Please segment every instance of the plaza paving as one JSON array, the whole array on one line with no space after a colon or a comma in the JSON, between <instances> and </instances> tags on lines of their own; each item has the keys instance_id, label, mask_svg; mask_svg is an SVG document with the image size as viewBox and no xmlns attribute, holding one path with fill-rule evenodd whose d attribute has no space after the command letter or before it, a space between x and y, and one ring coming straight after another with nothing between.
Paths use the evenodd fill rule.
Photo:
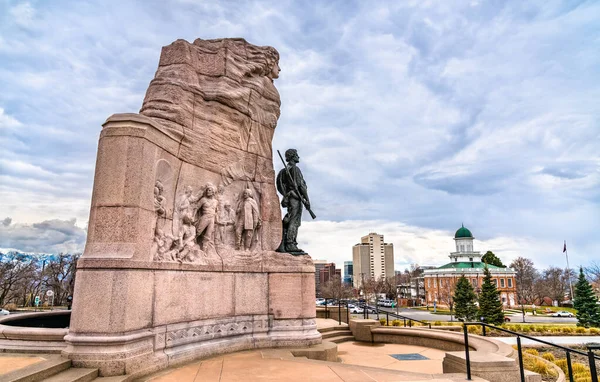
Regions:
<instances>
[{"instance_id":1,"label":"plaza paving","mask_svg":"<svg viewBox=\"0 0 600 382\"><path fill-rule=\"evenodd\" d=\"M26 367L45 360L42 356L34 355L12 354L4 354L0 353L0 378L4 374Z\"/></svg>"},{"instance_id":2,"label":"plaza paving","mask_svg":"<svg viewBox=\"0 0 600 382\"><path fill-rule=\"evenodd\" d=\"M295 358L284 349L274 349L246 351L212 358L192 363L175 369L167 370L140 380L156 382L180 382L217 381L221 382L248 381L340 381L348 382L377 381L453 381L464 380L465 375L441 375L441 357L436 350L402 345L364 346L348 343L339 345L345 354L340 355L344 363L326 362ZM398 361L387 355L389 351L397 353L404 352L416 352L436 358L428 361ZM405 371L414 369L415 372Z\"/></svg>"},{"instance_id":3,"label":"plaza paving","mask_svg":"<svg viewBox=\"0 0 600 382\"><path fill-rule=\"evenodd\" d=\"M310 360L303 357L294 357L288 349L273 349L251 350L218 356L207 359L195 361L183 366L171 368L143 378L139 381L165 382L170 381L174 382L217 381L222 382L245 381L336 381L354 382L363 381L453 381L464 380L465 375L455 374L442 374L442 361L445 353L440 350L416 346L392 344L373 344L353 341L338 344L338 352L339 362L329 362ZM0 354L0 381L3 374L35 364L58 355ZM316 319L319 329L339 326L336 320ZM416 358L420 360L409 360Z\"/></svg>"}]
</instances>

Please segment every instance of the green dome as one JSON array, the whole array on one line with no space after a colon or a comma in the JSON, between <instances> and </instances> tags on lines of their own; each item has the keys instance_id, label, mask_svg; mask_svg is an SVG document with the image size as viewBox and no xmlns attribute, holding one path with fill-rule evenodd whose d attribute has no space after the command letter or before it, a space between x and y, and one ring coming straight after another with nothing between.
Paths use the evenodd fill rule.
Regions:
<instances>
[{"instance_id":1,"label":"green dome","mask_svg":"<svg viewBox=\"0 0 600 382\"><path fill-rule=\"evenodd\" d=\"M473 236L471 232L466 228L465 228L463 224L462 227L457 230L455 234L455 238L473 238Z\"/></svg>"}]
</instances>

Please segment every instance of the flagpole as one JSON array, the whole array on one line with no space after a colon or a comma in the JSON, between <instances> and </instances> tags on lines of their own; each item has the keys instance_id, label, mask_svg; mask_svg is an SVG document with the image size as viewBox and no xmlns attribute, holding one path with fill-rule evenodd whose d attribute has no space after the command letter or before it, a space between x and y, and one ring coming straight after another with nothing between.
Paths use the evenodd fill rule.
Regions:
<instances>
[{"instance_id":1,"label":"flagpole","mask_svg":"<svg viewBox=\"0 0 600 382\"><path fill-rule=\"evenodd\" d=\"M566 256L567 268L567 276L569 281L570 291L570 295L571 303L573 303L574 296L573 294L572 281L570 275L570 269L568 257L568 253L566 245L566 241L565 239L564 246L564 251Z\"/></svg>"}]
</instances>

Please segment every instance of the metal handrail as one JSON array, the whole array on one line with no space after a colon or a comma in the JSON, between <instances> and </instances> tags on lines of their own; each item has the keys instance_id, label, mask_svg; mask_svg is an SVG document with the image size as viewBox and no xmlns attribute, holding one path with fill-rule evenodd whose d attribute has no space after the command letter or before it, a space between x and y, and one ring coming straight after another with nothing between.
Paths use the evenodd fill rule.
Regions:
<instances>
[{"instance_id":1,"label":"metal handrail","mask_svg":"<svg viewBox=\"0 0 600 382\"><path fill-rule=\"evenodd\" d=\"M515 335L517 338L517 348L521 381L525 382L521 341L521 337L553 347L561 349L566 352L567 366L570 382L574 381L570 353L576 353L588 357L589 364L592 382L598 382L595 360L600 360L600 356L596 356L593 352L593 350L600 350L600 344L593 344L588 345L588 353L559 345L522 334L489 324L481 322L465 322L463 325L465 344L466 366L467 372L467 380L471 380L470 362L468 340L468 325L480 325L482 328L482 335L486 337L486 327L503 332Z\"/></svg>"},{"instance_id":2,"label":"metal handrail","mask_svg":"<svg viewBox=\"0 0 600 382\"><path fill-rule=\"evenodd\" d=\"M384 311L380 311L378 306L377 308L377 306L373 308L370 306L364 303L364 307L368 307L374 309L378 312L377 314L379 317L379 312L385 313L386 315L386 321L390 322L389 321L389 315L392 315L392 317L400 318L404 320L404 327L407 327L406 323L408 319L408 327L412 327L412 322L417 322L424 325L428 326L429 329L431 329L431 323L424 321L408 317L392 312ZM366 309L363 308L363 317L367 319L367 314Z\"/></svg>"},{"instance_id":3,"label":"metal handrail","mask_svg":"<svg viewBox=\"0 0 600 382\"><path fill-rule=\"evenodd\" d=\"M392 312L386 312L386 315L389 314L393 316L407 320L413 321L426 325L431 329L431 323L424 321L416 319L411 319L413 318L408 317ZM387 320L389 321L390 320L386 318L386 320Z\"/></svg>"}]
</instances>

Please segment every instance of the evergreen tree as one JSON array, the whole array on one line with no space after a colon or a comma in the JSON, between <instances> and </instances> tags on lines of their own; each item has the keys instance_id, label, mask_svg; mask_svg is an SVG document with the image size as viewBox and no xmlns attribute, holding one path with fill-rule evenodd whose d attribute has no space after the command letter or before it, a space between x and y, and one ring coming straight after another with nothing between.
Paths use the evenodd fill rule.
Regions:
<instances>
[{"instance_id":1,"label":"evergreen tree","mask_svg":"<svg viewBox=\"0 0 600 382\"><path fill-rule=\"evenodd\" d=\"M483 256L481 261L487 264L494 265L499 267L506 268L505 267L501 260L491 251L487 251Z\"/></svg>"},{"instance_id":2,"label":"evergreen tree","mask_svg":"<svg viewBox=\"0 0 600 382\"><path fill-rule=\"evenodd\" d=\"M502 304L500 300L500 294L495 285L492 283L491 274L487 265L484 268L484 278L481 291L479 298L479 316L483 317L484 322L490 324L499 325L504 322L504 316Z\"/></svg>"},{"instance_id":3,"label":"evergreen tree","mask_svg":"<svg viewBox=\"0 0 600 382\"><path fill-rule=\"evenodd\" d=\"M478 310L476 304L477 297L471 284L467 278L463 274L459 279L456 285L454 296L455 310L455 315L457 319L467 321L477 320L477 316Z\"/></svg>"},{"instance_id":4,"label":"evergreen tree","mask_svg":"<svg viewBox=\"0 0 600 382\"><path fill-rule=\"evenodd\" d=\"M580 274L575 289L575 298L573 302L574 307L577 311L577 317L578 321L577 326L591 327L600 327L600 307L597 303L597 299L593 291L591 284L587 281L583 272L583 268L580 268Z\"/></svg>"}]
</instances>

